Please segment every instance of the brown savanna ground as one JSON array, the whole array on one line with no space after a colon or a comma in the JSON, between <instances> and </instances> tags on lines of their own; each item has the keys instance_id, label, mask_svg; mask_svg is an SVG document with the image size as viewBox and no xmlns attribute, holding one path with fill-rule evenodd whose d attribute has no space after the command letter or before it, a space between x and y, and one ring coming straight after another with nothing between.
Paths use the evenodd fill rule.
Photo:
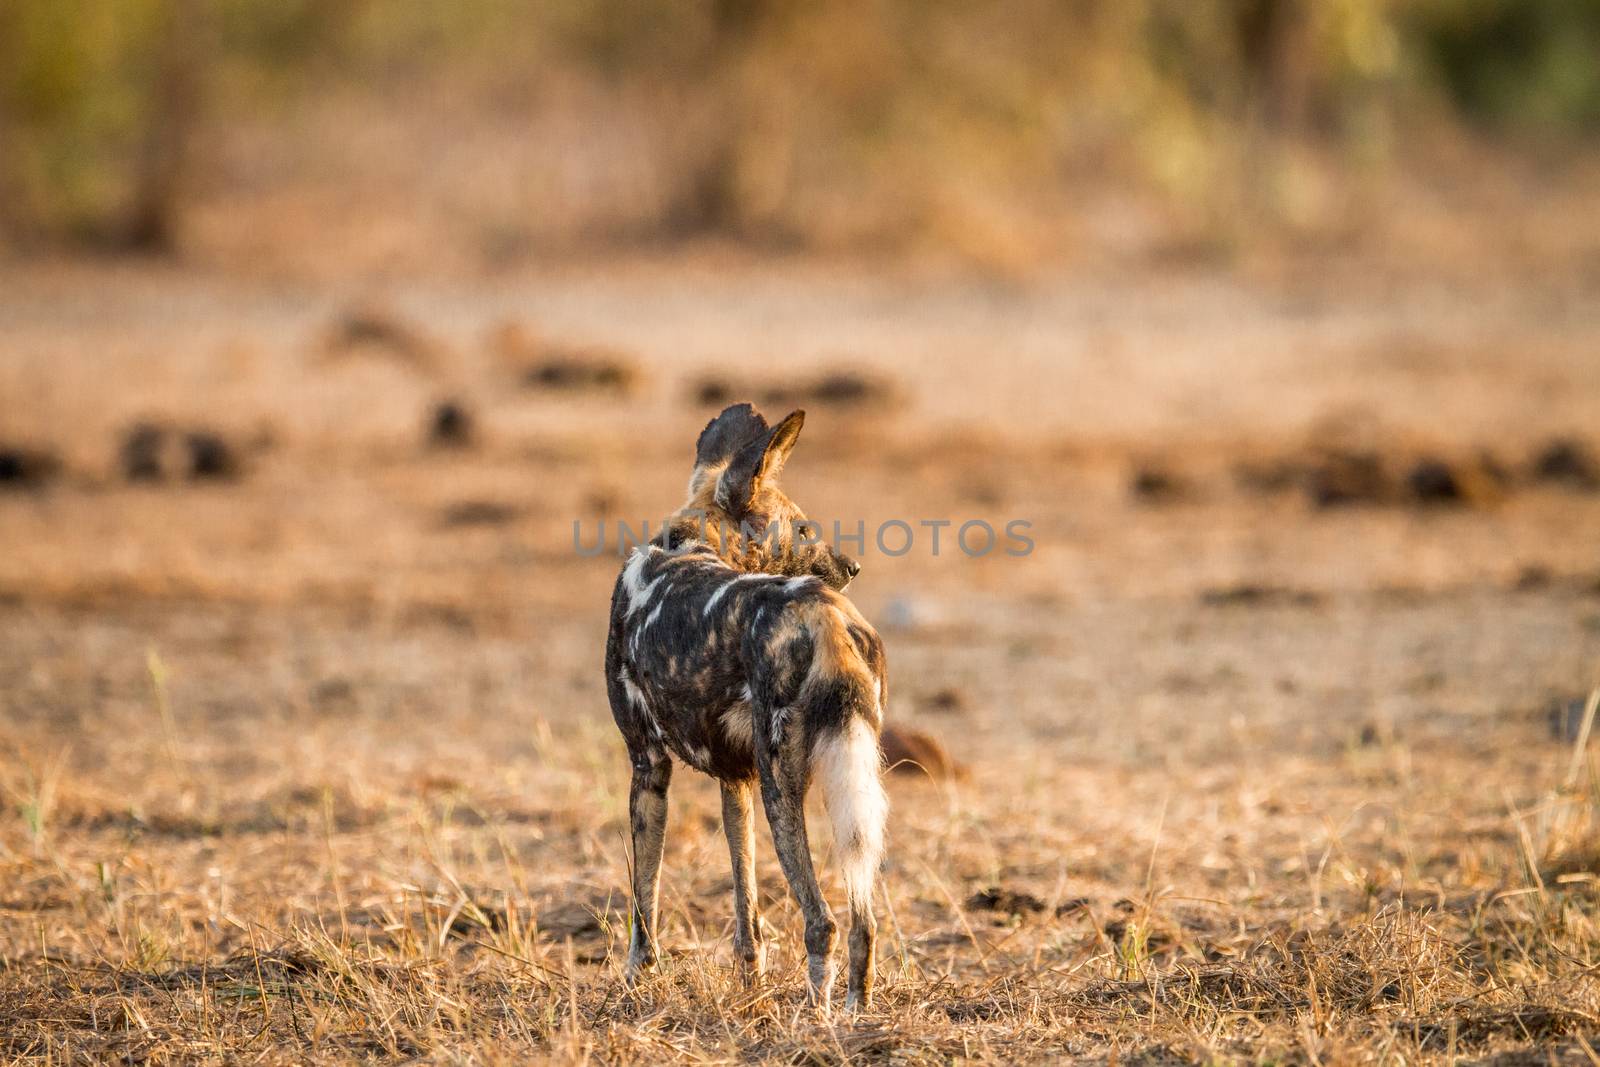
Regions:
<instances>
[{"instance_id":1,"label":"brown savanna ground","mask_svg":"<svg viewBox=\"0 0 1600 1067\"><path fill-rule=\"evenodd\" d=\"M0 492L0 1057L41 1062L899 1062L1596 1062L1600 1041L1600 784L1579 723L1546 714L1600 682L1600 495L1527 479L1528 457L1553 435L1600 438L1600 286L1589 268L1445 282L1351 268L1253 277L1177 268L983 283L956 272L758 261L712 255L340 288L146 265L11 265L0 280L0 427L6 440L58 449L65 469L43 489ZM803 1008L798 919L761 831L761 885L775 950L767 984L741 991L729 967L730 884L714 786L685 770L674 785L663 897L665 966L632 993L624 989L627 772L598 667L616 558L574 555L572 521L656 518L679 502L696 432L714 410L691 395L705 372L761 385L841 366L883 374L899 393L888 407L813 406L785 485L820 520L1030 519L1037 549L1025 559L916 550L895 559L869 548L853 597L888 642L892 720L940 736L967 773L947 783L894 776L890 850L881 884L880 1003L868 1016L818 1021ZM1298 488L1250 489L1237 472L1321 444L1375 452L1400 473L1426 453L1475 472L1489 449L1510 480L1471 475L1466 504L1313 507ZM128 485L117 473L118 435L137 417L216 428L246 453L239 479ZM508 319L550 344L615 348L641 375L629 395L524 388L492 339ZM418 356L381 343L330 353L326 334L348 307L366 303L427 336ZM426 413L443 396L461 397L478 423L471 447L427 449ZM1134 469L1163 473L1174 492L1130 495Z\"/></svg>"}]
</instances>

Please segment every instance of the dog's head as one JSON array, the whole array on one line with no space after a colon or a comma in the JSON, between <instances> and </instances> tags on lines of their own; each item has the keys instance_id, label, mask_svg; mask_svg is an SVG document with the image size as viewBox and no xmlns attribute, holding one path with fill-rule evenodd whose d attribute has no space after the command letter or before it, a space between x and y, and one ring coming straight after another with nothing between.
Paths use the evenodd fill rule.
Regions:
<instances>
[{"instance_id":1,"label":"dog's head","mask_svg":"<svg viewBox=\"0 0 1600 1067\"><path fill-rule=\"evenodd\" d=\"M700 518L705 538L725 561L743 571L816 576L841 592L859 572L860 564L821 541L819 530L777 485L777 478L796 442L804 421L804 411L794 411L773 427L748 403L729 406L708 424L697 440L695 466L689 481L689 498L682 513Z\"/></svg>"}]
</instances>

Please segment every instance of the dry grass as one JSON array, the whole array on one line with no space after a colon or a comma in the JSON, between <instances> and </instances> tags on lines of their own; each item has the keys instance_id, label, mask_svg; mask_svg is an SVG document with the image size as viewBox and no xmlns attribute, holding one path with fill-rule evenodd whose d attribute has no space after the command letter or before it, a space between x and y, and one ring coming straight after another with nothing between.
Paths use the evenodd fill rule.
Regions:
<instances>
[{"instance_id":1,"label":"dry grass","mask_svg":"<svg viewBox=\"0 0 1600 1067\"><path fill-rule=\"evenodd\" d=\"M972 781L945 787L896 779L894 841L881 895L883 999L870 1016L819 1021L802 1006L800 926L769 856L761 877L777 957L761 989L740 989L728 964L729 889L713 790L686 777L675 789L665 897L667 959L661 973L629 993L618 978L625 937L625 764L589 686L541 678L553 666L504 637L485 640L435 622L386 627L310 612L250 613L193 605L139 610L6 609L7 708L0 1003L7 1056L46 1062L402 1059L435 1062L565 1060L1007 1062L1075 1057L1186 1061L1431 1062L1552 1048L1580 1063L1600 1021L1594 859L1600 847L1600 791L1588 760L1568 787L1574 745L1541 741L1541 719L1405 724L1406 737L1284 755L1277 741L1247 738L1225 757L1200 740L1148 760L987 745ZM1044 909L978 910L968 898L991 883L1028 891ZM169 650L170 679L134 651L143 639Z\"/></svg>"},{"instance_id":2,"label":"dry grass","mask_svg":"<svg viewBox=\"0 0 1600 1067\"><path fill-rule=\"evenodd\" d=\"M1485 442L1511 457L1595 400L1589 319L1536 320L1527 293L1486 309L1444 304L1450 322L1543 338L1525 362L1375 349L1400 315L1385 303L1279 313L1235 290L1188 288L1153 317L1151 295L971 297L936 287L859 296L804 275L724 292L726 316L688 300L679 281L632 274L537 293L563 341L632 345L650 373L633 397L553 396L510 386L479 344L517 294L423 296L400 307L438 340L441 383L370 353L329 364L320 347L335 301L308 312L193 279L33 278L38 303L11 308L3 382L30 402L14 424L65 456L57 485L0 497L0 1059L35 1062L1018 1062L1593 1063L1600 1045L1600 788L1589 731L1547 717L1549 699L1588 691L1600 650L1593 530L1600 499L1561 488L1518 488L1493 504L1324 511L1235 489L1228 472L1244 453L1293 449L1320 396L1380 413L1379 447L1411 449L1398 424L1466 453ZM730 967L731 896L715 789L687 771L674 784L663 896L665 965L634 992L623 988L626 770L597 669L615 559L574 559L571 517L653 515L675 501L700 413L682 400L686 384L800 322L837 308L828 337L904 387L905 405L880 416L815 411L787 479L814 516L1029 516L1041 546L1027 561L868 557L857 602L885 630L894 681L891 716L942 739L970 774L949 784L897 777L881 905L881 1003L866 1017L818 1020L803 1008L799 924L763 836L759 878L775 948L766 984L742 990ZM150 412L273 437L237 481L124 486L112 476L116 428ZM427 411L445 383L479 416L475 443L442 452L422 446ZM1169 450L1194 492L1170 504L1129 499L1131 461ZM1231 390L1206 434L1150 389L1195 387L1225 365ZM1116 339L1114 361L1045 349L1039 324ZM940 358L915 376L894 363L948 326ZM637 337L606 331L617 300L642 307ZM1078 398L1053 423L1046 394ZM824 843L824 886L840 898Z\"/></svg>"}]
</instances>

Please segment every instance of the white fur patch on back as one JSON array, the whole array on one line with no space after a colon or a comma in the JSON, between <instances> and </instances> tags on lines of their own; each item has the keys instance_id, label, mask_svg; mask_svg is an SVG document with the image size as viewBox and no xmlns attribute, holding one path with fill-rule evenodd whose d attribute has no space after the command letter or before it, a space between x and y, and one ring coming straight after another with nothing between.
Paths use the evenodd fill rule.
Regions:
<instances>
[{"instance_id":1,"label":"white fur patch on back","mask_svg":"<svg viewBox=\"0 0 1600 1067\"><path fill-rule=\"evenodd\" d=\"M703 609L702 616L709 616L721 599L733 586L743 582L764 581L774 580L776 576L758 573L756 574L742 574L728 580L711 595Z\"/></svg>"},{"instance_id":2,"label":"white fur patch on back","mask_svg":"<svg viewBox=\"0 0 1600 1067\"><path fill-rule=\"evenodd\" d=\"M628 605L625 616L630 617L650 602L656 590L665 579L667 575L659 575L647 584L644 580L644 571L648 562L658 550L652 546L648 550L636 547L622 573L623 588L628 598Z\"/></svg>"}]
</instances>

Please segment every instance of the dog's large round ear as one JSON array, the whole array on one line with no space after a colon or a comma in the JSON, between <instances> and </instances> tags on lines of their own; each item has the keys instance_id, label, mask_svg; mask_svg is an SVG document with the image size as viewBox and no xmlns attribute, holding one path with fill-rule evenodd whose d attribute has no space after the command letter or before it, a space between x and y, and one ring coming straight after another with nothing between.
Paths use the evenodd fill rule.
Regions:
<instances>
[{"instance_id":1,"label":"dog's large round ear","mask_svg":"<svg viewBox=\"0 0 1600 1067\"><path fill-rule=\"evenodd\" d=\"M735 517L743 516L761 483L777 477L797 441L804 419L804 412L797 410L784 418L779 424L738 450L718 481L716 502Z\"/></svg>"},{"instance_id":2,"label":"dog's large round ear","mask_svg":"<svg viewBox=\"0 0 1600 1067\"><path fill-rule=\"evenodd\" d=\"M795 410L783 419L771 432L762 454L758 480L776 479L797 442L805 417L804 410Z\"/></svg>"},{"instance_id":3,"label":"dog's large round ear","mask_svg":"<svg viewBox=\"0 0 1600 1067\"><path fill-rule=\"evenodd\" d=\"M739 403L727 407L707 424L696 442L696 467L704 467L727 461L742 447L764 435L770 429L765 419L748 403Z\"/></svg>"}]
</instances>

